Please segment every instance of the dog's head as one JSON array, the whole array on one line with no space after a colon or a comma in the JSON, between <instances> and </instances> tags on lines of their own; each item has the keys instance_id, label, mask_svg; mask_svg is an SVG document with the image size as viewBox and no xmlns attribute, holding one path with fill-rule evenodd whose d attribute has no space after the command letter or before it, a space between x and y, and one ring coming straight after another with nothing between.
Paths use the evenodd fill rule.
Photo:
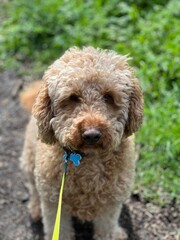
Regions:
<instances>
[{"instance_id":1,"label":"dog's head","mask_svg":"<svg viewBox=\"0 0 180 240\"><path fill-rule=\"evenodd\" d=\"M128 58L125 56L120 56L111 51L95 49L90 47L86 47L81 50L77 48L72 48L66 52L62 57L53 63L44 75L42 88L40 90L33 108L33 113L37 121L39 132L39 136L44 143L51 144L58 142L62 146L69 147L73 149L94 149L98 148L103 149L112 147L114 148L118 147L123 137L127 137L138 130L142 122L143 112L143 99L141 89L138 81L133 74L132 70L127 63Z\"/></svg>"}]
</instances>

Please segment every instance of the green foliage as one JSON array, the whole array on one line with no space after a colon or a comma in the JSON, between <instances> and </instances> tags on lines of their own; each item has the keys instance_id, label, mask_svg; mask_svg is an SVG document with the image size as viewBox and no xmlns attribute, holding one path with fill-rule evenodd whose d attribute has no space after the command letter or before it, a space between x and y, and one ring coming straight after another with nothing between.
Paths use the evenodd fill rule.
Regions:
<instances>
[{"instance_id":1,"label":"green foliage","mask_svg":"<svg viewBox=\"0 0 180 240\"><path fill-rule=\"evenodd\" d=\"M1 58L0 63L1 67L12 66L18 68L23 69L24 63L29 64L40 73L45 66L49 65L53 60L57 58L68 48L75 45L80 47L84 45L91 45L96 47L113 49L122 54L128 54L133 57L131 64L136 67L136 74L141 81L145 97L145 114L144 123L142 129L138 134L138 141L142 144L140 161L138 163L136 188L141 189L145 197L156 201L162 203L177 197L178 187L178 166L179 154L178 150L180 126L178 115L178 87L180 76L180 6L180 2L176 0L164 1L166 0L155 0L151 1L139 0L135 1L131 0L124 1L114 0L110 1L104 0L91 1L49 0L44 1L38 0L27 1L21 0L12 0L14 1L5 2L0 12L4 20L0 28L0 54Z\"/></svg>"},{"instance_id":2,"label":"green foliage","mask_svg":"<svg viewBox=\"0 0 180 240\"><path fill-rule=\"evenodd\" d=\"M180 118L178 117L180 114L180 105L178 99L178 95L179 93L178 88L174 88L172 92L167 92L166 98L162 99L154 104L150 104L145 108L145 112L144 123L142 127L141 131L137 136L138 142L142 143L142 149L140 159L138 163L137 171L138 171L137 177L136 188L141 190L143 189L144 194L146 198L154 199L155 200L162 204L166 201L175 198L179 198L177 194L179 187L180 171L179 167L180 157Z\"/></svg>"},{"instance_id":3,"label":"green foliage","mask_svg":"<svg viewBox=\"0 0 180 240\"><path fill-rule=\"evenodd\" d=\"M116 36L117 27L122 25L120 24L117 25L118 19L123 13L123 9L127 6L124 4L119 4L117 0L113 1L112 4L103 4L102 1L86 1L84 4L83 1L63 1L51 0L43 1L31 0L33 1L14 0L12 4L9 7L9 18L4 21L2 29L1 40L3 46L0 50L6 54L7 50L10 50L9 54L19 60L23 61L27 58L36 59L45 63L57 57L66 49L73 45L81 46L84 45L92 45L107 48L111 47L112 41ZM115 10L117 5L118 11ZM126 18L124 21L127 22ZM108 16L113 16L109 18Z\"/></svg>"},{"instance_id":4,"label":"green foliage","mask_svg":"<svg viewBox=\"0 0 180 240\"><path fill-rule=\"evenodd\" d=\"M138 24L136 32L133 36L129 44L132 50L132 56L134 56L134 64L139 68L138 74L142 79L144 78L143 85L145 93L147 97L150 101L154 99L158 100L162 97L166 97L166 90L172 89L173 85L179 81L180 77L180 55L178 54L180 51L180 44L178 44L180 41L180 1L172 1L165 7L156 7L153 12L148 13L145 18L139 18Z\"/></svg>"},{"instance_id":5,"label":"green foliage","mask_svg":"<svg viewBox=\"0 0 180 240\"><path fill-rule=\"evenodd\" d=\"M132 5L133 1L131 0L125 2L123 1L114 0L110 3L107 1L97 0L99 1L66 1L48 0L44 1L34 0L30 1L18 0L13 0L7 6L7 14L8 16L0 29L1 34L0 37L0 52L4 61L6 61L7 53L14 58L23 62L28 59L35 59L48 64L70 46L75 45L79 46L86 45L90 45L113 49L117 42L124 43L129 40L129 35L132 31L131 23L136 24L139 15L143 13L146 9L152 8L152 4L146 2L141 0L137 1L137 5ZM145 7L143 11L138 10L139 6ZM121 50L123 49L127 53L124 45L121 45ZM158 0L154 1L162 4L163 0ZM129 24L130 28L126 28Z\"/></svg>"},{"instance_id":6,"label":"green foliage","mask_svg":"<svg viewBox=\"0 0 180 240\"><path fill-rule=\"evenodd\" d=\"M142 143L141 156L137 169L138 173L138 178L136 187L140 189L139 182L143 187L143 191L146 198L150 198L155 200L162 204L168 199L178 198L178 188L180 176L179 171L180 153L179 149L180 143L180 121L178 116L180 115L179 94L178 88L180 76L180 54L179 56L180 48L180 18L180 1L172 1L165 7L156 7L153 11L148 13L145 18L139 18L138 24L129 44L129 47L132 51L133 60L138 69L137 74L142 81L145 98L145 115L143 127L138 135L138 141Z\"/></svg>"}]
</instances>

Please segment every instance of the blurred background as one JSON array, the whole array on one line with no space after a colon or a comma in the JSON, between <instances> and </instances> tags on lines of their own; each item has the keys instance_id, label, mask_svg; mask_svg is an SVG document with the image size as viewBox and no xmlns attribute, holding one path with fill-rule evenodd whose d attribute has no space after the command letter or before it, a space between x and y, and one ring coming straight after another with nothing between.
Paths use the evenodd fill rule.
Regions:
<instances>
[{"instance_id":1,"label":"blurred background","mask_svg":"<svg viewBox=\"0 0 180 240\"><path fill-rule=\"evenodd\" d=\"M141 149L137 169L137 175L134 192L142 194L143 198L156 204L163 206L171 202L179 202L180 198L178 194L179 189L180 171L179 167L180 159L180 122L179 97L180 95L178 87L180 78L180 0L153 0L149 1L143 0L113 0L109 1L103 0L92 1L49 0L44 1L38 0L25 1L23 0L0 1L0 19L1 23L0 28L0 70L2 71L10 69L16 72L17 77L25 76L31 79L37 79L41 77L44 70L67 49L74 45L80 47L86 45L91 45L96 47L115 50L120 54L128 54L132 59L129 64L135 68L136 76L140 79L144 94L145 100L144 122L142 128L136 135L137 147Z\"/></svg>"}]
</instances>

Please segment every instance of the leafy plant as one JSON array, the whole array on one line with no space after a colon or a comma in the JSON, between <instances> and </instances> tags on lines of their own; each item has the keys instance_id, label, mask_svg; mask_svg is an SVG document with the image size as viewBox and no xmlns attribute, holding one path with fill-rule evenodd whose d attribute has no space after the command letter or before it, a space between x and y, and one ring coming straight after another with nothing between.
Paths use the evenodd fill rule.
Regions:
<instances>
[{"instance_id":1,"label":"leafy plant","mask_svg":"<svg viewBox=\"0 0 180 240\"><path fill-rule=\"evenodd\" d=\"M0 37L0 52L2 56L3 62L7 60L7 54L17 60L23 62L29 60L33 61L35 59L44 63L48 63L59 56L66 49L73 45L81 46L84 45L91 45L106 48L114 49L117 42L122 43L121 50L124 49L123 53L126 52L124 45L128 39L131 32L132 32L131 23L135 26L139 16L143 14L146 9L150 9L154 6L151 4L147 4L146 1L139 0L135 6L132 0L124 1L113 0L110 4L109 1L104 1L100 0L96 1L64 1L50 0L42 1L34 0L30 1L14 0L6 4L7 17L5 19L0 29L1 34ZM163 0L156 0L155 3L162 4ZM139 9L141 6L141 12Z\"/></svg>"},{"instance_id":2,"label":"leafy plant","mask_svg":"<svg viewBox=\"0 0 180 240\"><path fill-rule=\"evenodd\" d=\"M137 136L137 141L142 144L140 159L138 163L137 172L137 177L136 188L144 192L145 199L155 200L162 204L167 201L169 201L174 198L178 198L180 200L178 196L178 189L180 173L179 171L180 153L179 144L180 146L180 121L179 117L180 111L180 105L178 100L178 96L179 92L177 87L173 89L173 92L166 92L166 98L162 99L154 104L149 104L145 109L145 117L143 126L140 132Z\"/></svg>"},{"instance_id":3,"label":"leafy plant","mask_svg":"<svg viewBox=\"0 0 180 240\"><path fill-rule=\"evenodd\" d=\"M180 75L180 55L178 54L180 51L180 44L177 43L180 41L180 1L172 1L165 7L156 7L154 11L149 13L144 19L142 18L139 19L136 33L133 36L129 44L132 51L132 56L134 56L134 63L138 68L138 76L143 79L143 87L146 95L149 101L158 100L163 97L166 97L166 90L172 89L175 83L179 83Z\"/></svg>"}]
</instances>

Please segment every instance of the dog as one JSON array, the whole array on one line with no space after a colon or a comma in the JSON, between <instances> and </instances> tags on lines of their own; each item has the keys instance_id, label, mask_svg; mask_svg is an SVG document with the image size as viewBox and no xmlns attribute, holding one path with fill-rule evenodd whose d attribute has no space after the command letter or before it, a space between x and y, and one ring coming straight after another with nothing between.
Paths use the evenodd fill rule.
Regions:
<instances>
[{"instance_id":1,"label":"dog","mask_svg":"<svg viewBox=\"0 0 180 240\"><path fill-rule=\"evenodd\" d=\"M136 166L134 137L133 133L137 131L142 124L143 114L143 95L139 82L135 76L133 70L128 63L129 57L119 55L113 51L87 47L81 48L73 47L68 50L48 68L43 77L40 89L32 109L32 116L27 127L24 146L21 159L21 166L27 179L30 196L28 208L32 218L35 222L42 217L46 239L51 240L57 208L59 192L64 168L63 154L78 154L82 157L79 166L75 166L71 160L68 165L63 195L60 240L74 240L75 236L71 221L72 216L77 217L83 221L92 221L94 225L94 240L118 240L126 238L126 233L117 225L122 205L129 196L133 185ZM30 87L30 94L26 91L22 94L23 104L28 106L38 89Z\"/></svg>"}]
</instances>

